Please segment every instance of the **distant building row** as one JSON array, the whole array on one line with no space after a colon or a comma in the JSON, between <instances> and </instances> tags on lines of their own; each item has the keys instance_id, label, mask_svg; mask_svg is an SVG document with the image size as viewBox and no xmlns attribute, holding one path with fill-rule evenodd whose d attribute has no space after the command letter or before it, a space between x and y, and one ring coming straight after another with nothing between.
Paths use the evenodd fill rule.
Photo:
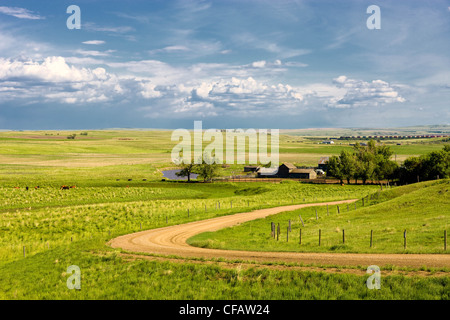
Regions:
<instances>
[{"instance_id":1,"label":"distant building row","mask_svg":"<svg viewBox=\"0 0 450 320\"><path fill-rule=\"evenodd\" d=\"M447 137L450 135L443 134L441 135L391 135L381 136L383 135L377 136L379 135L371 136L342 136L338 139L341 140L362 139L408 139L429 138L436 138Z\"/></svg>"}]
</instances>

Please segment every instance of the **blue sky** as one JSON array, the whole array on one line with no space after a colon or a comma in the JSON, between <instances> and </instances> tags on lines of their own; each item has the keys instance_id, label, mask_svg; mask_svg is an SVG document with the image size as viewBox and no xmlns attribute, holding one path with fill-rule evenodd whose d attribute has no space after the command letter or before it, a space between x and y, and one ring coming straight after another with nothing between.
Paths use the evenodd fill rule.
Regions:
<instances>
[{"instance_id":1,"label":"blue sky","mask_svg":"<svg viewBox=\"0 0 450 320\"><path fill-rule=\"evenodd\" d=\"M266 1L260 0L100 1L0 1L0 129L84 129L107 128L192 128L194 120L203 120L203 128L278 128L347 127L387 127L450 123L450 1L314 1L296 0ZM78 5L81 11L81 29L67 29L66 22L70 15L65 11L69 5ZM381 29L369 30L365 22L372 15L365 12L370 5L378 5L381 12Z\"/></svg>"}]
</instances>

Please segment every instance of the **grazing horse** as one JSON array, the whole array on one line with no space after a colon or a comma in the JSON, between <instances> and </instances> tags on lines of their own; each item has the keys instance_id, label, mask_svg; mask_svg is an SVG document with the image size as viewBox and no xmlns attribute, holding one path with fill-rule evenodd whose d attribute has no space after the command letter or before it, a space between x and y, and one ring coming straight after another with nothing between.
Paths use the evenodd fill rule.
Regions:
<instances>
[{"instance_id":1,"label":"grazing horse","mask_svg":"<svg viewBox=\"0 0 450 320\"><path fill-rule=\"evenodd\" d=\"M65 185L63 185L59 188L62 189L69 189L69 186Z\"/></svg>"},{"instance_id":2,"label":"grazing horse","mask_svg":"<svg viewBox=\"0 0 450 320\"><path fill-rule=\"evenodd\" d=\"M76 188L76 186L74 185L72 186L69 187L71 188Z\"/></svg>"}]
</instances>

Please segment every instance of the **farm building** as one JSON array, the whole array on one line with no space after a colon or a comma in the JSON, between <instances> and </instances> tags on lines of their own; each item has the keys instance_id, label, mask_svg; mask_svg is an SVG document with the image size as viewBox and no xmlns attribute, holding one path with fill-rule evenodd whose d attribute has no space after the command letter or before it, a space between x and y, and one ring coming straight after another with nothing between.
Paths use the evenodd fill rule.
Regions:
<instances>
[{"instance_id":1,"label":"farm building","mask_svg":"<svg viewBox=\"0 0 450 320\"><path fill-rule=\"evenodd\" d=\"M334 141L330 140L326 140L321 142L323 143L321 144L334 144Z\"/></svg>"},{"instance_id":2,"label":"farm building","mask_svg":"<svg viewBox=\"0 0 450 320\"><path fill-rule=\"evenodd\" d=\"M318 162L318 169L320 169L326 172L327 170L327 162L329 161L329 157L321 157Z\"/></svg>"},{"instance_id":3,"label":"farm building","mask_svg":"<svg viewBox=\"0 0 450 320\"><path fill-rule=\"evenodd\" d=\"M255 172L261 167L256 166L244 166L244 172Z\"/></svg>"},{"instance_id":4,"label":"farm building","mask_svg":"<svg viewBox=\"0 0 450 320\"><path fill-rule=\"evenodd\" d=\"M289 177L290 178L309 179L315 179L317 178L317 174L314 169L295 169L290 172Z\"/></svg>"},{"instance_id":5,"label":"farm building","mask_svg":"<svg viewBox=\"0 0 450 320\"><path fill-rule=\"evenodd\" d=\"M259 168L257 172L258 176L259 177L263 178L265 177L269 178L273 178L277 177L278 168L267 168L261 167L263 168Z\"/></svg>"},{"instance_id":6,"label":"farm building","mask_svg":"<svg viewBox=\"0 0 450 320\"><path fill-rule=\"evenodd\" d=\"M293 170L297 169L297 167L291 163L284 163L278 167L278 177L283 178L288 178L290 174L292 171Z\"/></svg>"}]
</instances>

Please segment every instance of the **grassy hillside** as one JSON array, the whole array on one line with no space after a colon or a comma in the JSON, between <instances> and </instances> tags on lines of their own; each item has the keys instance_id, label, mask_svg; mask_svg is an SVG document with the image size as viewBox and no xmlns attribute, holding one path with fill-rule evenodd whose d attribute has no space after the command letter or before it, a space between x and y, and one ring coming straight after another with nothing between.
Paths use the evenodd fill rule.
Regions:
<instances>
[{"instance_id":1,"label":"grassy hillside","mask_svg":"<svg viewBox=\"0 0 450 320\"><path fill-rule=\"evenodd\" d=\"M450 179L438 181L433 181L385 190L372 195L369 201L365 200L365 207L362 207L362 201L356 202L356 210L354 205L345 206L341 206L339 215L336 206L329 207L328 215L326 207L307 208L295 211L283 213L214 232L197 235L189 240L190 245L212 248L265 251L322 252L425 253L444 253L444 230L448 230L450 226ZM271 222L280 223L281 234L278 241L271 236L270 228ZM405 229L407 233L407 248L405 251L403 233ZM287 229L289 220L291 220L291 231L287 240ZM373 247L370 249L370 238L371 230L373 230ZM318 242L319 228L321 232L321 246ZM343 230L345 230L345 245L343 241ZM302 235L302 242L300 246L300 228ZM305 225L301 226L300 215ZM316 220L316 209L318 217Z\"/></svg>"}]
</instances>

